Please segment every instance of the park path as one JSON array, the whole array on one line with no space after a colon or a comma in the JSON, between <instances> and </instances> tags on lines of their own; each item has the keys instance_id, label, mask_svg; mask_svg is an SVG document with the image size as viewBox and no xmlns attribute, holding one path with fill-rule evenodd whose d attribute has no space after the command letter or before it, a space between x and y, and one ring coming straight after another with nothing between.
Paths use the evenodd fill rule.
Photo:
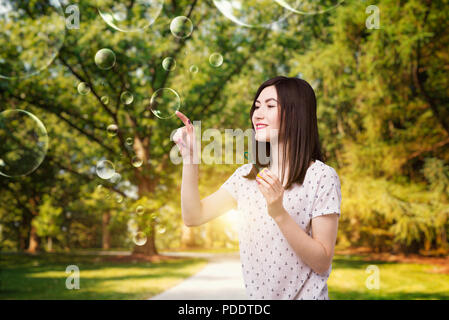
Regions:
<instances>
[{"instance_id":1,"label":"park path","mask_svg":"<svg viewBox=\"0 0 449 320\"><path fill-rule=\"evenodd\" d=\"M245 289L244 284L239 253L222 253L218 254L204 253L196 253L182 252L176 253L160 252L165 255L188 257L199 257L208 259L209 263L201 270L194 275L162 293L151 298L148 300L248 300Z\"/></svg>"}]
</instances>

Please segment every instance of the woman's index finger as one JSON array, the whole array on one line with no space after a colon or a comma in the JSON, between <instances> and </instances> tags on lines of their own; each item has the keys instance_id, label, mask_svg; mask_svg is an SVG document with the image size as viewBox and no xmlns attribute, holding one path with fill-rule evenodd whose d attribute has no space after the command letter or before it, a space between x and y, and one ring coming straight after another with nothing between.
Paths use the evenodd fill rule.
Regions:
<instances>
[{"instance_id":1,"label":"woman's index finger","mask_svg":"<svg viewBox=\"0 0 449 320\"><path fill-rule=\"evenodd\" d=\"M189 119L182 113L180 111L176 111L176 114L185 125L186 126L188 126L190 123Z\"/></svg>"}]
</instances>

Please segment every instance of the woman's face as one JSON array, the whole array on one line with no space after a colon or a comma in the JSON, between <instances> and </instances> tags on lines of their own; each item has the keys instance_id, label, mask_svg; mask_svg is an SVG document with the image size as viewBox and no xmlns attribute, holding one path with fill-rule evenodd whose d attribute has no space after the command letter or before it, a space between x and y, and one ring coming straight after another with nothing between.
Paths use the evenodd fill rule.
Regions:
<instances>
[{"instance_id":1,"label":"woman's face","mask_svg":"<svg viewBox=\"0 0 449 320\"><path fill-rule=\"evenodd\" d=\"M263 89L255 103L255 109L252 117L252 121L255 129L255 140L262 142L273 142L278 136L280 124L280 105L278 102L277 93L274 85Z\"/></svg>"}]
</instances>

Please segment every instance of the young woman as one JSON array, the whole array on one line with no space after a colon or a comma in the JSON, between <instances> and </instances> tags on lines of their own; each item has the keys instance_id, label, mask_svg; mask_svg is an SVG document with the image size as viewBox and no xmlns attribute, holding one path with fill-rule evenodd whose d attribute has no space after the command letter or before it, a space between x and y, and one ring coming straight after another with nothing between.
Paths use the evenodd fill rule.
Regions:
<instances>
[{"instance_id":1,"label":"young woman","mask_svg":"<svg viewBox=\"0 0 449 320\"><path fill-rule=\"evenodd\" d=\"M250 299L328 299L327 280L330 274L340 214L341 194L339 177L335 170L324 163L320 148L316 111L316 98L313 90L307 82L299 78L276 77L263 83L257 92L250 113L256 142L256 155L264 148L270 163L260 163L257 156L255 164L245 164L239 167L216 192L200 200L198 188L198 166L197 161L191 161L196 154L192 124L186 116L177 111L178 117L186 124L174 138L184 159L181 192L181 202L183 221L188 226L199 226L237 207L242 222L239 228L240 253L246 290Z\"/></svg>"}]
</instances>

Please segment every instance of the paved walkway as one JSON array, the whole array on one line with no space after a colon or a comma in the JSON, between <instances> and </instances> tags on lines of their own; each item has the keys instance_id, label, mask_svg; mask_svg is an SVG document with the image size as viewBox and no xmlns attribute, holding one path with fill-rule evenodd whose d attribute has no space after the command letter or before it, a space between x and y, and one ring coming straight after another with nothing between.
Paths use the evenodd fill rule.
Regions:
<instances>
[{"instance_id":1,"label":"paved walkway","mask_svg":"<svg viewBox=\"0 0 449 320\"><path fill-rule=\"evenodd\" d=\"M202 270L175 286L160 294L149 299L150 300L243 300L247 300L241 268L240 258L238 253L213 254L203 253L191 253L187 252L177 253L168 253L160 252L164 255L207 258L209 262Z\"/></svg>"}]
</instances>

